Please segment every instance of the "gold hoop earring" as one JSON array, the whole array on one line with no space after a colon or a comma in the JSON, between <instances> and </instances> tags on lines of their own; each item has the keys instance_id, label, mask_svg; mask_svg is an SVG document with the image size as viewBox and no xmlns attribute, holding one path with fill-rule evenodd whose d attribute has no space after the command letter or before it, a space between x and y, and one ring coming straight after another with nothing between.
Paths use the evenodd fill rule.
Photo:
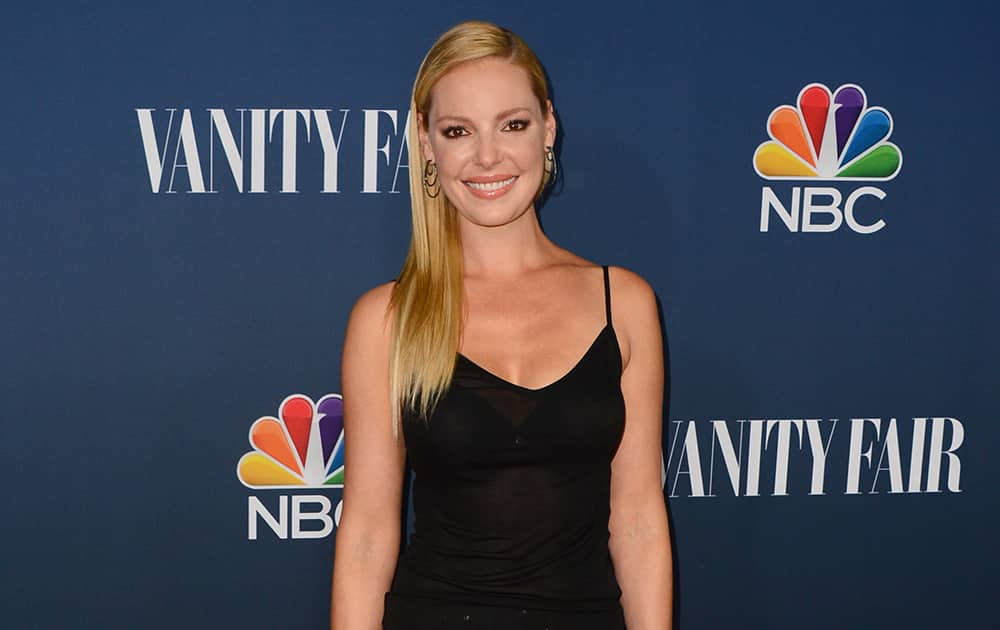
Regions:
<instances>
[{"instance_id":1,"label":"gold hoop earring","mask_svg":"<svg viewBox=\"0 0 1000 630\"><path fill-rule=\"evenodd\" d=\"M552 185L558 172L558 167L555 158L553 150L551 146L545 146L544 153L545 164L543 168L545 173L548 177L546 185Z\"/></svg>"},{"instance_id":2,"label":"gold hoop earring","mask_svg":"<svg viewBox=\"0 0 1000 630\"><path fill-rule=\"evenodd\" d=\"M431 198L436 198L440 193L440 186L436 164L432 161L426 161L423 169L422 182L424 191L427 196Z\"/></svg>"}]
</instances>

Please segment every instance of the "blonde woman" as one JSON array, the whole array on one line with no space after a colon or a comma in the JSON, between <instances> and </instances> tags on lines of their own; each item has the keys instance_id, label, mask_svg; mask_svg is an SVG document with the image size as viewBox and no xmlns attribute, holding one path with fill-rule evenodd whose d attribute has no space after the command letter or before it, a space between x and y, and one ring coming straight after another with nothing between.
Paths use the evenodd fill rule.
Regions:
<instances>
[{"instance_id":1,"label":"blonde woman","mask_svg":"<svg viewBox=\"0 0 1000 630\"><path fill-rule=\"evenodd\" d=\"M670 627L672 579L668 526L660 479L663 375L662 342L653 292L644 280L626 269L596 265L552 243L540 229L535 203L557 169L552 149L558 131L542 67L532 51L515 34L486 22L464 22L441 35L419 68L413 92L409 145L413 235L409 252L397 281L376 287L358 299L348 322L342 366L346 440L344 506L336 541L331 620L333 630L446 630L450 628L568 630L663 630ZM407 456L414 469L415 532L400 557L403 468Z\"/></svg>"}]
</instances>

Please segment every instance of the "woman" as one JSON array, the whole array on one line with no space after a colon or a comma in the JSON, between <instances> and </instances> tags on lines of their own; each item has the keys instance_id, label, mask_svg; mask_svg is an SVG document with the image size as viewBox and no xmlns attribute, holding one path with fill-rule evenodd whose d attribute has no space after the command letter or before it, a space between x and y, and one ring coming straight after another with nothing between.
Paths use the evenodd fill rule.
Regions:
<instances>
[{"instance_id":1,"label":"woman","mask_svg":"<svg viewBox=\"0 0 1000 630\"><path fill-rule=\"evenodd\" d=\"M332 616L333 630L495 628L664 630L670 626L671 592L670 540L660 478L663 375L662 345L653 291L639 276L624 269L597 266L553 244L539 228L535 202L557 168L552 151L557 128L542 69L534 54L518 36L486 22L467 22L450 29L432 46L417 75L411 105L410 162L413 238L399 281L375 287L358 300L348 322L342 365L346 441L344 507L336 539ZM403 469L407 454L414 466L416 530L398 564Z\"/></svg>"}]
</instances>

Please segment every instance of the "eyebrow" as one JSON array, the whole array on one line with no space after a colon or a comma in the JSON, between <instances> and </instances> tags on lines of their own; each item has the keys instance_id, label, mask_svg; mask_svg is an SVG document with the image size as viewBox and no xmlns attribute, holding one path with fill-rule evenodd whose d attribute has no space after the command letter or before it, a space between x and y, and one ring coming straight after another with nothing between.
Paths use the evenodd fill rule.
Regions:
<instances>
[{"instance_id":1,"label":"eyebrow","mask_svg":"<svg viewBox=\"0 0 1000 630\"><path fill-rule=\"evenodd\" d=\"M531 112L531 108L527 107L516 107L503 111L496 116L496 120L500 120L520 112ZM471 123L471 119L456 115L446 115L438 117L438 122L447 120Z\"/></svg>"}]
</instances>

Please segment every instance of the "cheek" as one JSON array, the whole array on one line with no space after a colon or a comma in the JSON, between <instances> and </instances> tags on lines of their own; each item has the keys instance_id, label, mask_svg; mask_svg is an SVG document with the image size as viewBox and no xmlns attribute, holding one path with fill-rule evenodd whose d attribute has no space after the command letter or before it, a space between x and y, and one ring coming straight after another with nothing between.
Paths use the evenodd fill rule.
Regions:
<instances>
[{"instance_id":1,"label":"cheek","mask_svg":"<svg viewBox=\"0 0 1000 630\"><path fill-rule=\"evenodd\" d=\"M436 153L437 160L436 162L439 174L445 180L450 180L458 178L461 174L463 166L465 162L460 156L456 155L452 152Z\"/></svg>"},{"instance_id":2,"label":"cheek","mask_svg":"<svg viewBox=\"0 0 1000 630\"><path fill-rule=\"evenodd\" d=\"M536 175L540 177L543 170L544 157L543 150L540 143L533 139L529 141L524 141L513 144L508 152L509 160L517 169L524 176L532 178Z\"/></svg>"},{"instance_id":3,"label":"cheek","mask_svg":"<svg viewBox=\"0 0 1000 630\"><path fill-rule=\"evenodd\" d=\"M469 161L454 151L444 151L446 152L436 154L439 181L446 194L449 198L456 199L460 198L461 192L465 185L462 180Z\"/></svg>"},{"instance_id":4,"label":"cheek","mask_svg":"<svg viewBox=\"0 0 1000 630\"><path fill-rule=\"evenodd\" d=\"M526 134L518 138L516 142L511 145L512 154L515 154L522 165L526 167L531 166L540 166L544 160L544 148L545 132L544 127L536 126L532 133Z\"/></svg>"},{"instance_id":5,"label":"cheek","mask_svg":"<svg viewBox=\"0 0 1000 630\"><path fill-rule=\"evenodd\" d=\"M468 151L458 144L440 142L432 145L434 156L434 161L438 168L439 173L446 175L454 175L462 168L462 164L468 160L466 154Z\"/></svg>"},{"instance_id":6,"label":"cheek","mask_svg":"<svg viewBox=\"0 0 1000 630\"><path fill-rule=\"evenodd\" d=\"M521 166L527 169L541 166L543 159L543 150L540 143L533 142L529 143L525 143L518 147L517 157Z\"/></svg>"}]
</instances>

